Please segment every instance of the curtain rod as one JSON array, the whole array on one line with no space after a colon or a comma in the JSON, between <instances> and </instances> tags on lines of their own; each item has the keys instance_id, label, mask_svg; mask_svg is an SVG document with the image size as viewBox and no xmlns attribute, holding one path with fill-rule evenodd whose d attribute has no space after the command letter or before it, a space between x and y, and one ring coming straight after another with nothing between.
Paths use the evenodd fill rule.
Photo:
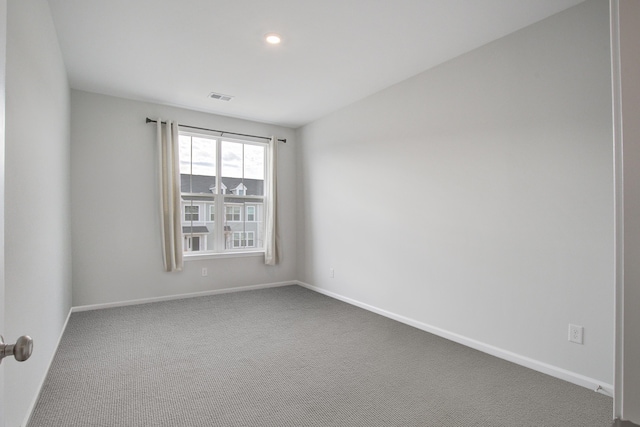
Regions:
<instances>
[{"instance_id":1,"label":"curtain rod","mask_svg":"<svg viewBox=\"0 0 640 427\"><path fill-rule=\"evenodd\" d=\"M179 127L194 129L199 130L209 131L221 133L221 137L225 134L249 137L263 139L267 139L267 140L271 139L270 137L260 136L230 132L219 130L205 128L186 125L178 124ZM146 118L146 123L157 123L157 120L153 120L149 118ZM287 139L276 139L280 142L286 143ZM161 122L164 124L165 122Z\"/></svg>"}]
</instances>

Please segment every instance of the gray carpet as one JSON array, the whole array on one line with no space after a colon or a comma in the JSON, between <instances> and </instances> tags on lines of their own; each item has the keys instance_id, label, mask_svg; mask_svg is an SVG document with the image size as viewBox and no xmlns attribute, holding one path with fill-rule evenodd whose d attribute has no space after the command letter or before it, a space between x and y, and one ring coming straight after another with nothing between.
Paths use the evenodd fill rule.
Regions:
<instances>
[{"instance_id":1,"label":"gray carpet","mask_svg":"<svg viewBox=\"0 0 640 427\"><path fill-rule=\"evenodd\" d=\"M276 288L76 313L72 314L33 414L29 427L150 426L437 426L489 427L546 426L607 427L611 425L612 400L605 396L482 353L297 286Z\"/></svg>"}]
</instances>

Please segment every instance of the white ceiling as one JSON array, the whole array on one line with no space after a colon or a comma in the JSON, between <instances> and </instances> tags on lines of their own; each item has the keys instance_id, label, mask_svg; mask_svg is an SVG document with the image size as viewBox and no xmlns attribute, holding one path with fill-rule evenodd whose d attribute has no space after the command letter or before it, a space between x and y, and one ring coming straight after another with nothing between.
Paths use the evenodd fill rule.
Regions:
<instances>
[{"instance_id":1,"label":"white ceiling","mask_svg":"<svg viewBox=\"0 0 640 427\"><path fill-rule=\"evenodd\" d=\"M184 0L49 0L71 86L76 89L165 104L296 128L427 69L579 3L584 0ZM265 45L263 34L276 31L284 37L280 46ZM230 103L209 99L208 94L213 91L235 96Z\"/></svg>"}]
</instances>

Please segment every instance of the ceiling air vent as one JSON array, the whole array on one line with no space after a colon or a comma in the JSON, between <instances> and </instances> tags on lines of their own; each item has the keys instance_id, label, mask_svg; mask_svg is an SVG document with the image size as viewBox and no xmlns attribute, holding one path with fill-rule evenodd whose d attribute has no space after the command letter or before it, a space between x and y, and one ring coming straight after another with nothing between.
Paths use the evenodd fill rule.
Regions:
<instances>
[{"instance_id":1,"label":"ceiling air vent","mask_svg":"<svg viewBox=\"0 0 640 427\"><path fill-rule=\"evenodd\" d=\"M233 96L226 95L218 93L213 92L209 94L209 96L210 98L223 101L229 101L233 99Z\"/></svg>"}]
</instances>

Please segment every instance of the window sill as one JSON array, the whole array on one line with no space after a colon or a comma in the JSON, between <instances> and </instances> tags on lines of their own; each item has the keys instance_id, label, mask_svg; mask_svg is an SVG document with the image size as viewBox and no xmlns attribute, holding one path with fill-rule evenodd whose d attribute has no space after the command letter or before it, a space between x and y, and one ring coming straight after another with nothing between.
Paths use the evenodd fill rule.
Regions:
<instances>
[{"instance_id":1,"label":"window sill","mask_svg":"<svg viewBox=\"0 0 640 427\"><path fill-rule=\"evenodd\" d=\"M255 257L264 256L264 250L260 250L256 251L229 252L219 253L209 253L197 254L185 253L183 258L185 262L190 261L202 260L211 259L234 258L247 257Z\"/></svg>"}]
</instances>

